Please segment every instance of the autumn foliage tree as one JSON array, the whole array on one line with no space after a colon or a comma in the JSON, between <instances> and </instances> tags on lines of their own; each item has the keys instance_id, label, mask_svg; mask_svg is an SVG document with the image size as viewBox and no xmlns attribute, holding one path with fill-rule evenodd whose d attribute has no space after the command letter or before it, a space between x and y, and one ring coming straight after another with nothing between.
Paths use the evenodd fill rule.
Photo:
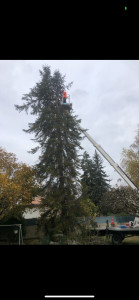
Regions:
<instances>
[{"instance_id":1,"label":"autumn foliage tree","mask_svg":"<svg viewBox=\"0 0 139 300\"><path fill-rule=\"evenodd\" d=\"M20 209L31 202L34 196L36 196L37 190L38 190L38 186L34 169L32 167L28 166L24 163L18 163L16 157L13 153L9 153L1 147L0 148L0 220L4 217L9 214L9 213L12 209L16 209L18 210Z\"/></svg>"},{"instance_id":2,"label":"autumn foliage tree","mask_svg":"<svg viewBox=\"0 0 139 300\"><path fill-rule=\"evenodd\" d=\"M138 190L130 188L132 187L126 186L121 186L123 185L120 186L111 190L112 191L107 191L103 196L100 203L101 211L103 214L107 214L111 213L116 214L136 214L137 211L139 211L139 195ZM138 129L134 141L131 145L129 149L123 148L122 155L121 164L127 175L129 176L136 186L139 190L139 126L138 124Z\"/></svg>"},{"instance_id":3,"label":"autumn foliage tree","mask_svg":"<svg viewBox=\"0 0 139 300\"><path fill-rule=\"evenodd\" d=\"M125 170L128 175L129 175L132 180L136 185L139 189L139 126L138 124L137 134L136 134L134 142L131 145L129 149L123 148L122 155L122 166Z\"/></svg>"}]
</instances>

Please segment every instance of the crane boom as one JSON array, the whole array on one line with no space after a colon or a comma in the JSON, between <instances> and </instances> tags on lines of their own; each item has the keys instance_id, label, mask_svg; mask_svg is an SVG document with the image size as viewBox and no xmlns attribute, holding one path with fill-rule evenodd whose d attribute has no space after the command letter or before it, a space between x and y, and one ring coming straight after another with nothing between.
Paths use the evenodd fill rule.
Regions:
<instances>
[{"instance_id":1,"label":"crane boom","mask_svg":"<svg viewBox=\"0 0 139 300\"><path fill-rule=\"evenodd\" d=\"M137 186L136 186L128 176L119 166L119 165L114 162L114 161L106 152L101 146L97 144L93 138L87 133L85 129L84 129L78 124L79 127L83 133L93 145L103 156L110 164L118 173L126 182L128 185L134 189L138 190Z\"/></svg>"}]
</instances>

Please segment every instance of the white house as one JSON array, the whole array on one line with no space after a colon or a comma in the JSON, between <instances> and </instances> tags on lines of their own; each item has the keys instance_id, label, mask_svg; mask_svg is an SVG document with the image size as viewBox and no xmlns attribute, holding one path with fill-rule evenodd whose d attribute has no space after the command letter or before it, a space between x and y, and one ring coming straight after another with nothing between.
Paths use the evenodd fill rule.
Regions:
<instances>
[{"instance_id":1,"label":"white house","mask_svg":"<svg viewBox=\"0 0 139 300\"><path fill-rule=\"evenodd\" d=\"M23 212L23 216L25 219L29 219L38 218L42 215L41 214L39 206L41 203L41 197L39 196L35 198L31 203L31 207L28 207L26 208L24 214Z\"/></svg>"}]
</instances>

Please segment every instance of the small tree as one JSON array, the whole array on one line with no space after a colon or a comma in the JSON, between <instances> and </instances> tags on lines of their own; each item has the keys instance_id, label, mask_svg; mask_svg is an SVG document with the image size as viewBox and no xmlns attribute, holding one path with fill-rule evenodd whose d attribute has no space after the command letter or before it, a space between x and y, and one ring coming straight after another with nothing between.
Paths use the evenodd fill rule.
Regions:
<instances>
[{"instance_id":1,"label":"small tree","mask_svg":"<svg viewBox=\"0 0 139 300\"><path fill-rule=\"evenodd\" d=\"M110 182L110 180L106 178L108 178L108 176L104 170L103 163L103 161L99 154L98 155L96 149L93 157L94 169L94 195L95 203L99 204L99 202L103 194L110 189L110 184L107 182Z\"/></svg>"},{"instance_id":2,"label":"small tree","mask_svg":"<svg viewBox=\"0 0 139 300\"><path fill-rule=\"evenodd\" d=\"M92 161L90 158L88 153L86 152L84 152L82 162L82 167L83 171L82 180L81 179L83 189L83 193L87 193L88 197L92 200L91 201L95 203L95 205L99 205L99 203L103 194L110 189L110 185L108 182L107 176L103 169L104 168L102 165L103 161L95 149L95 151Z\"/></svg>"},{"instance_id":3,"label":"small tree","mask_svg":"<svg viewBox=\"0 0 139 300\"><path fill-rule=\"evenodd\" d=\"M82 157L81 165L83 173L81 176L82 192L82 194L83 196L87 195L87 197L93 201L93 191L94 183L94 179L92 175L93 175L94 166L92 161L88 153L85 151L83 154L83 159Z\"/></svg>"},{"instance_id":4,"label":"small tree","mask_svg":"<svg viewBox=\"0 0 139 300\"><path fill-rule=\"evenodd\" d=\"M136 190L134 190L129 187L126 187L122 186L118 188L117 189L113 188L105 193L103 195L100 202L100 209L102 213L107 215L112 213L113 214L136 214L137 210L139 210L139 196Z\"/></svg>"},{"instance_id":5,"label":"small tree","mask_svg":"<svg viewBox=\"0 0 139 300\"><path fill-rule=\"evenodd\" d=\"M134 143L130 146L130 149L123 148L122 155L122 166L125 170L129 176L137 186L139 189L139 124L138 127L137 133L135 137Z\"/></svg>"}]
</instances>

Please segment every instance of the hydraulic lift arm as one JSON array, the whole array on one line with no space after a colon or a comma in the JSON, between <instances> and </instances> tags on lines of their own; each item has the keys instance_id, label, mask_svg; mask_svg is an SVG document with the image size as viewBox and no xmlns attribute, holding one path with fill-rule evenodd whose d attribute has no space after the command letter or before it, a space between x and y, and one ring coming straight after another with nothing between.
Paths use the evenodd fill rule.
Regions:
<instances>
[{"instance_id":1,"label":"hydraulic lift arm","mask_svg":"<svg viewBox=\"0 0 139 300\"><path fill-rule=\"evenodd\" d=\"M137 187L128 176L114 161L106 152L101 146L97 144L91 136L87 133L85 129L84 129L78 124L79 127L83 133L93 145L103 156L110 164L118 173L126 182L129 186L138 191L138 188Z\"/></svg>"}]
</instances>

